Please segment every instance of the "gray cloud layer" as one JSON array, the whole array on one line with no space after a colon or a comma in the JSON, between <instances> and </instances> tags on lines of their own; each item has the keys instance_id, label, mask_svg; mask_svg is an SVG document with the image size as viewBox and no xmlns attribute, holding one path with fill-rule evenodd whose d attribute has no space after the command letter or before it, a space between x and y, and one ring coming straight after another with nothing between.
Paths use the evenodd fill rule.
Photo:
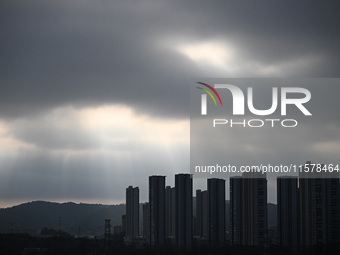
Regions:
<instances>
[{"instance_id":1,"label":"gray cloud layer","mask_svg":"<svg viewBox=\"0 0 340 255\"><path fill-rule=\"evenodd\" d=\"M210 73L199 68L184 56L164 46L161 42L167 42L171 45L177 42L193 43L202 41L217 40L237 45L240 50L236 65L241 65L241 70L235 75L240 76L259 75L243 67L248 63L266 66L288 63L304 59L311 60L305 65L289 67L282 75L305 76L338 76L340 64L338 46L339 38L338 27L340 19L338 14L339 4L335 2L310 1L306 2L286 1L265 2L251 1L190 1L178 3L174 1L62 1L1 1L2 16L1 29L3 36L1 42L2 56L0 106L0 114L7 117L23 115L62 104L99 104L106 102L128 104L155 114L181 116L187 116L188 78L212 76ZM235 74L226 72L223 77Z\"/></svg>"},{"instance_id":2,"label":"gray cloud layer","mask_svg":"<svg viewBox=\"0 0 340 255\"><path fill-rule=\"evenodd\" d=\"M10 130L3 136L28 144L35 149L20 150L14 155L0 157L1 199L36 198L43 194L47 197L76 197L80 199L95 197L108 197L113 193L117 199L124 199L124 188L132 180L146 188L146 175L164 173L171 181L173 173L188 171L189 144L181 143L172 146L168 141L156 146L133 141L122 131L123 141L119 142L117 137L110 145L115 151L133 149L146 152L129 158L125 166L117 158L104 155L91 154L91 150L101 148L101 143L75 119L64 126L46 117L56 108L71 107L79 109L109 105L131 106L137 114L147 114L161 123L162 119L187 120L189 116L189 85L192 77L264 77L268 76L323 77L340 76L339 36L340 4L336 1L136 1L112 1L68 0L52 1L34 0L30 1L13 0L0 2L0 28L2 32L0 70L0 119ZM209 53L197 62L179 51L179 46L210 43L214 46L216 42L230 50L232 57L228 60L222 59L223 68L217 68L209 63ZM80 151L81 156L55 157L55 150L71 150ZM109 169L123 169L124 173L113 177ZM325 97L324 102L332 109L339 106ZM338 131L338 116L335 116L333 133ZM334 138L320 133L319 139L324 138L328 141ZM218 53L211 51L211 58L220 57ZM101 185L106 179L113 182ZM89 186L97 188L90 192ZM143 169L139 173L136 168Z\"/></svg>"}]
</instances>

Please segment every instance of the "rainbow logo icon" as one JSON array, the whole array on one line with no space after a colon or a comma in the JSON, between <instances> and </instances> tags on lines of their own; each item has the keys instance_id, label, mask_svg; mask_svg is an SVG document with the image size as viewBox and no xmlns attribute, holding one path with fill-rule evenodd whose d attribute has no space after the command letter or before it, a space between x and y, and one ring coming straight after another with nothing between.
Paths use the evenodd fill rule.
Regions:
<instances>
[{"instance_id":1,"label":"rainbow logo icon","mask_svg":"<svg viewBox=\"0 0 340 255\"><path fill-rule=\"evenodd\" d=\"M219 101L221 106L222 106L222 102L220 97L216 90L211 86L205 83L201 82L197 82L197 83L202 85L210 89L217 97ZM209 90L199 87L196 87L201 90L202 90L208 94L213 100L215 104L216 107L217 105L217 103L214 96L213 95Z\"/></svg>"}]
</instances>

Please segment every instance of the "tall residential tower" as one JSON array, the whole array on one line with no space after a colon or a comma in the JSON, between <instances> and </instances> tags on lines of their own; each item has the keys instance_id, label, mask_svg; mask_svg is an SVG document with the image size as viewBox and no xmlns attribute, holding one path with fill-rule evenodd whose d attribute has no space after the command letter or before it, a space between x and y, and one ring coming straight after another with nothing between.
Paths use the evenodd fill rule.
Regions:
<instances>
[{"instance_id":1,"label":"tall residential tower","mask_svg":"<svg viewBox=\"0 0 340 255\"><path fill-rule=\"evenodd\" d=\"M225 233L225 210L226 206L225 199L225 180L221 179L213 178L207 180L208 188L208 229L209 241L211 245L219 245L224 244L226 238Z\"/></svg>"},{"instance_id":2,"label":"tall residential tower","mask_svg":"<svg viewBox=\"0 0 340 255\"><path fill-rule=\"evenodd\" d=\"M285 247L293 248L297 248L299 244L299 220L298 201L299 203L298 194L298 177L285 176L283 177L277 177L277 216L278 222L279 242L280 246Z\"/></svg>"},{"instance_id":3,"label":"tall residential tower","mask_svg":"<svg viewBox=\"0 0 340 255\"><path fill-rule=\"evenodd\" d=\"M126 237L130 239L130 240L136 238L139 234L139 188L130 186L126 189Z\"/></svg>"},{"instance_id":4,"label":"tall residential tower","mask_svg":"<svg viewBox=\"0 0 340 255\"><path fill-rule=\"evenodd\" d=\"M150 244L154 246L160 246L164 245L165 239L165 176L149 176L149 204L150 222L149 220L150 228Z\"/></svg>"},{"instance_id":5,"label":"tall residential tower","mask_svg":"<svg viewBox=\"0 0 340 255\"><path fill-rule=\"evenodd\" d=\"M232 244L237 244L253 246L265 246L267 239L267 184L266 175L261 173L243 173L242 177L234 177L230 178L230 232Z\"/></svg>"},{"instance_id":6,"label":"tall residential tower","mask_svg":"<svg viewBox=\"0 0 340 255\"><path fill-rule=\"evenodd\" d=\"M182 248L190 249L192 245L193 232L192 223L193 219L192 196L192 191L193 187L192 176L189 174L176 174L175 177L175 194L176 230L175 234L176 239L177 247Z\"/></svg>"}]
</instances>

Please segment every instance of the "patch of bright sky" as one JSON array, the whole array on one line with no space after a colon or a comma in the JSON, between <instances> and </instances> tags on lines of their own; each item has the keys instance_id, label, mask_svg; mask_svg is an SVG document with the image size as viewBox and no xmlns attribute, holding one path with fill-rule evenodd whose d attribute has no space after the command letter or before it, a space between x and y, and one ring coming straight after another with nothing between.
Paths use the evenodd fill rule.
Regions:
<instances>
[{"instance_id":1,"label":"patch of bright sky","mask_svg":"<svg viewBox=\"0 0 340 255\"><path fill-rule=\"evenodd\" d=\"M260 62L256 59L254 59L247 57L246 49L240 49L237 45L228 43L224 40L211 40L207 41L180 42L169 44L167 46L191 60L196 65L203 71L205 71L205 75L211 77L211 75L216 76L231 77L229 76L238 77L256 76L261 77L282 77L288 74L292 75L301 71L307 70L321 60L320 56L307 56L289 59L290 60L266 63Z\"/></svg>"}]
</instances>

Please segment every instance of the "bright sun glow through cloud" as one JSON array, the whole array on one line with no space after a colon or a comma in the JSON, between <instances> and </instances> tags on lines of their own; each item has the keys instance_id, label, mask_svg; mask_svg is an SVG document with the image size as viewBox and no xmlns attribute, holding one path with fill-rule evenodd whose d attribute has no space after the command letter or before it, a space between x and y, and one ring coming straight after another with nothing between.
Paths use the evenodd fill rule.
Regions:
<instances>
[{"instance_id":1,"label":"bright sun glow through cloud","mask_svg":"<svg viewBox=\"0 0 340 255\"><path fill-rule=\"evenodd\" d=\"M227 68L228 63L233 56L233 50L229 47L224 44L216 42L202 42L200 43L188 44L184 44L177 47L178 52L183 54L195 62L200 63L211 65L211 66L216 68L223 69Z\"/></svg>"},{"instance_id":2,"label":"bright sun glow through cloud","mask_svg":"<svg viewBox=\"0 0 340 255\"><path fill-rule=\"evenodd\" d=\"M210 41L202 41L204 42L182 43L175 43L175 47L174 50L185 56L198 66L209 76L214 75L221 76L241 76L245 77L248 76L271 77L282 77L284 74L297 72L297 70L302 70L307 69L312 66L317 62L317 57L308 55L301 57L301 56L283 60L275 63L269 62L261 62L257 59L254 59L252 55L247 53L247 49L241 49L224 42Z\"/></svg>"},{"instance_id":3,"label":"bright sun glow through cloud","mask_svg":"<svg viewBox=\"0 0 340 255\"><path fill-rule=\"evenodd\" d=\"M123 151L127 143L132 150L131 145L139 145L158 146L169 145L173 146L186 144L189 142L187 132L189 124L187 120L158 119L145 115L138 114L132 109L128 107L117 105L110 105L98 107L77 109L73 107L64 107L55 109L42 116L32 119L20 119L5 123L0 123L0 142L13 150L18 149L41 149L49 151L90 151L96 150Z\"/></svg>"}]
</instances>

